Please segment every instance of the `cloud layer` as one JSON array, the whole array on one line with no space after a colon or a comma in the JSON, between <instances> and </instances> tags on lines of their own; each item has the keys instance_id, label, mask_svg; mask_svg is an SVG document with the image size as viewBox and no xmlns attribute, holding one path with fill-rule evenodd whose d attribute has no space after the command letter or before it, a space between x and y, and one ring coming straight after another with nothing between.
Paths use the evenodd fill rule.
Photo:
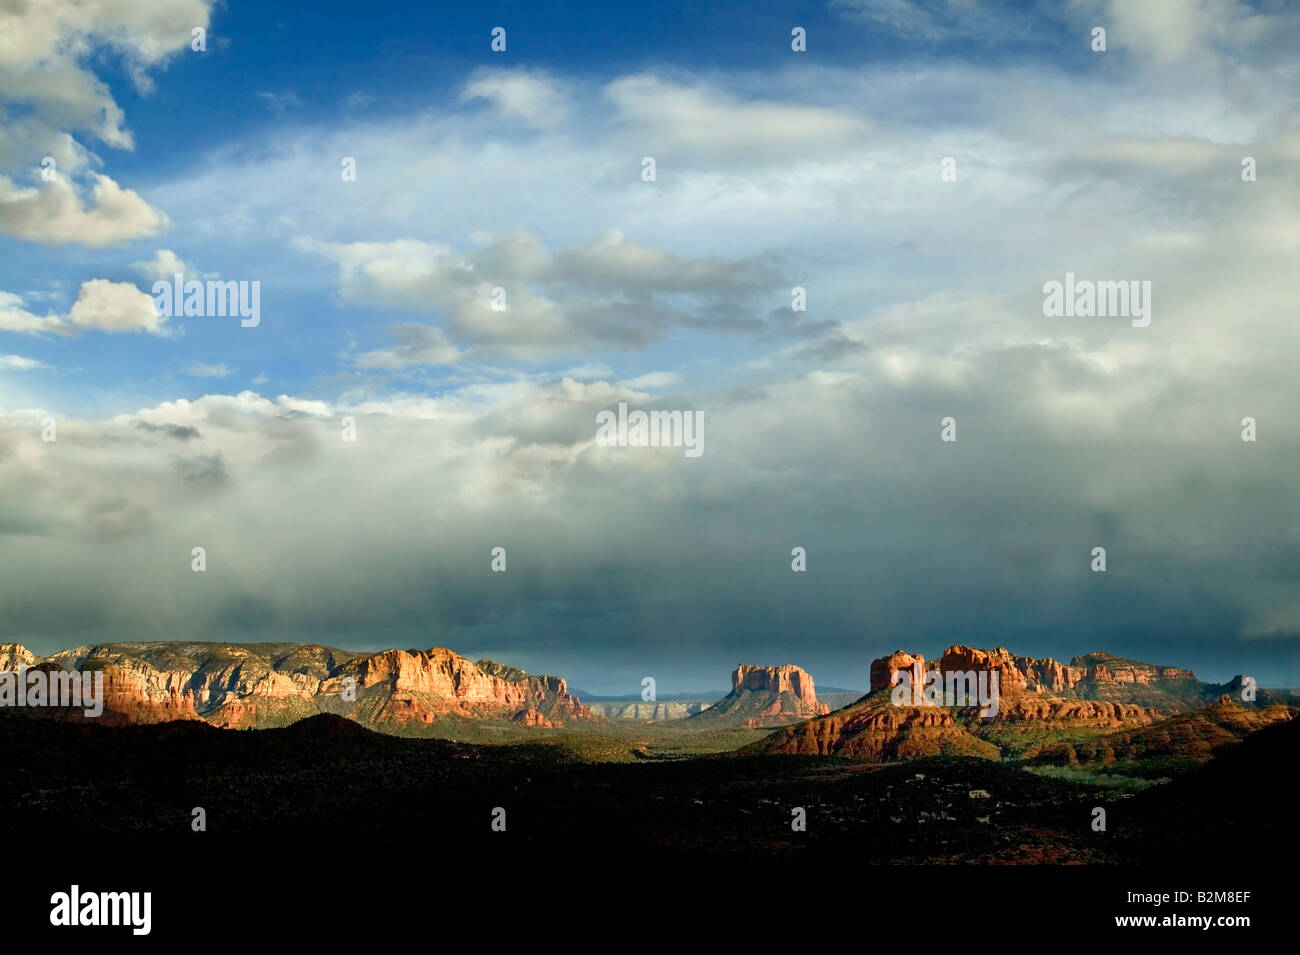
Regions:
<instances>
[{"instance_id":1,"label":"cloud layer","mask_svg":"<svg viewBox=\"0 0 1300 955\"><path fill-rule=\"evenodd\" d=\"M118 638L306 639L358 648L440 644L565 673L582 685L720 686L736 661L804 664L825 684L863 686L867 659L901 646L931 652L957 640L1066 657L1098 648L1197 668L1208 679L1257 670L1265 681L1300 683L1299 429L1295 422L1300 175L1300 71L1284 54L1300 34L1294 13L1235 2L1032 5L1013 17L981 5L845 0L831 4L835 28L900 48L850 63L796 54L776 69L648 64L567 73L549 64L477 65L416 108L357 91L336 107L284 98L274 134L255 142L214 142L200 164L162 170L132 191L106 176L86 143L127 150L134 140L110 90L87 66L108 51L143 88L207 18L205 6L176 0L133 13L110 3L52 16L0 12L0 109L34 108L0 128L0 230L12 241L76 248L49 289L15 273L0 284L0 334L24 335L0 363L0 541L8 541L0 627L40 649ZM265 318L255 331L160 317L134 280L208 277L263 281ZM596 446L595 414L619 403L705 414L706 453ZM1042 287L1065 278L1152 283L1152 323L1043 316ZM42 391L51 368L92 365L86 387ZM490 573L491 547L507 547L509 573ZM808 573L789 571L793 546L808 548ZM208 573L190 571L192 547L208 548ZM1095 24L1109 31L1105 55L1087 46ZM1107 573L1088 569L1095 546L1107 547ZM58 178L39 178L42 155L56 157ZM1259 440L1242 442L1243 418L1255 419ZM45 417L58 421L58 441L42 441ZM948 416L959 438L939 441Z\"/></svg>"}]
</instances>

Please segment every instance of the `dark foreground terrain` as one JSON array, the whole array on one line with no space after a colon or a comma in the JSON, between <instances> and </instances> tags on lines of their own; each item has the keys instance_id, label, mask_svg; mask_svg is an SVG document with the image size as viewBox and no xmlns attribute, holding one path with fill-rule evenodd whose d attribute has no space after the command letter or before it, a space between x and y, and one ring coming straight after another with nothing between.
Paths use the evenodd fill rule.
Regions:
<instances>
[{"instance_id":1,"label":"dark foreground terrain","mask_svg":"<svg viewBox=\"0 0 1300 955\"><path fill-rule=\"evenodd\" d=\"M0 783L0 830L9 846L26 846L38 857L21 889L47 910L50 887L128 881L156 889L172 914L229 894L285 901L295 892L342 892L355 899L424 896L447 898L471 890L504 900L622 885L640 898L648 888L765 891L845 878L895 892L902 874L878 867L947 864L1089 864L1092 870L1137 865L1209 873L1220 889L1292 858L1300 839L1287 770L1300 742L1300 724L1291 722L1260 731L1196 771L1137 793L1051 778L979 758L939 757L880 767L825 757L720 755L638 763L585 763L554 747L534 745L491 747L379 735L342 718L318 716L284 729L235 731L189 722L117 728L0 716L0 745L9 759ZM1106 877L1105 892L1144 889L1155 875ZM1020 877L1020 894L1069 885L1069 880ZM806 811L806 832L790 828L796 807ZM194 808L206 810L206 832L192 829ZM1106 832L1093 831L1096 807L1106 810ZM505 809L505 832L491 828L495 808ZM1106 901L1091 915L1109 918Z\"/></svg>"},{"instance_id":2,"label":"dark foreground terrain","mask_svg":"<svg viewBox=\"0 0 1300 955\"><path fill-rule=\"evenodd\" d=\"M1300 723L1290 722L1258 732L1198 770L1137 793L1038 775L982 759L938 756L883 767L826 757L719 755L629 764L588 763L544 745L483 746L382 735L335 716L317 716L284 729L233 732L191 722L117 728L0 717L0 738L9 768L0 780L0 832L9 837L56 830L75 843L88 836L153 839L201 855L224 842L254 848L263 838L327 853L333 840L360 847L436 845L447 851L506 854L526 849L557 860L601 856L615 860L696 850L794 861L840 855L871 864L988 863L1142 863L1238 854L1246 838L1261 846L1298 845L1293 793L1284 781L1300 740ZM194 808L206 810L206 832L192 831ZM796 807L806 811L806 832L791 829ZM505 809L505 832L491 828L495 808ZM1106 832L1094 831L1095 808L1106 810Z\"/></svg>"}]
</instances>

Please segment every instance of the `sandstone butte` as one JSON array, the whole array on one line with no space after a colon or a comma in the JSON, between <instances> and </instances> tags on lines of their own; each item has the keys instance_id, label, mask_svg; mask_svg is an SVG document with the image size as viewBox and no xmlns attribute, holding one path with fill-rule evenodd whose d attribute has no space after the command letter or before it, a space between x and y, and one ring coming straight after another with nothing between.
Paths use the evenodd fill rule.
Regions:
<instances>
[{"instance_id":1,"label":"sandstone butte","mask_svg":"<svg viewBox=\"0 0 1300 955\"><path fill-rule=\"evenodd\" d=\"M765 666L740 664L732 673L732 690L746 689L777 694L790 692L801 702L812 708L818 707L814 682L810 674L795 665Z\"/></svg>"},{"instance_id":2,"label":"sandstone butte","mask_svg":"<svg viewBox=\"0 0 1300 955\"><path fill-rule=\"evenodd\" d=\"M559 677L537 676L486 659L475 663L448 649L394 650L362 655L312 645L189 643L161 642L85 646L41 658L17 644L0 644L0 669L15 670L20 666L70 670L103 669L106 712L97 720L109 726L197 718L219 727L242 728L284 725L318 713L336 713L379 729L389 725L426 724L445 716L510 720L527 726L554 727L574 719L600 719L568 692L566 682ZM345 700L345 689L355 686L355 701ZM64 715L76 720L76 710Z\"/></svg>"},{"instance_id":3,"label":"sandstone butte","mask_svg":"<svg viewBox=\"0 0 1300 955\"><path fill-rule=\"evenodd\" d=\"M731 692L712 706L689 719L701 723L726 723L751 727L782 724L827 714L829 707L817 700L814 682L810 674L798 666L791 665L769 666L739 664L731 676Z\"/></svg>"}]
</instances>

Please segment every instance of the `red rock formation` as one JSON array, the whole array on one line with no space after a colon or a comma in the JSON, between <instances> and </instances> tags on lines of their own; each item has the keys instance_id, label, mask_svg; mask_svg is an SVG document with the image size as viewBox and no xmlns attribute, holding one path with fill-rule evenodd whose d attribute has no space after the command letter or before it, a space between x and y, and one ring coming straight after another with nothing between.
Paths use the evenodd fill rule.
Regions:
<instances>
[{"instance_id":1,"label":"red rock formation","mask_svg":"<svg viewBox=\"0 0 1300 955\"><path fill-rule=\"evenodd\" d=\"M116 664L103 664L104 682L104 714L97 720L112 725L127 723L154 723L182 719L199 719L193 695L174 675L161 673L144 663L124 659Z\"/></svg>"},{"instance_id":2,"label":"red rock formation","mask_svg":"<svg viewBox=\"0 0 1300 955\"><path fill-rule=\"evenodd\" d=\"M92 717L86 715L86 706L51 706L27 708L26 713L31 716L74 721L90 720L111 726L166 722L174 720L200 719L194 708L193 695L161 673L138 661L124 661L120 664L102 662L84 672L92 675L95 669L102 671L102 713ZM53 662L36 658L36 663L26 668L58 672L63 669Z\"/></svg>"},{"instance_id":3,"label":"red rock formation","mask_svg":"<svg viewBox=\"0 0 1300 955\"><path fill-rule=\"evenodd\" d=\"M568 691L564 679L529 675L518 669L486 661L476 664L443 647L424 651L389 650L364 656L315 646L260 644L129 643L77 648L42 659L16 644L0 644L0 668L16 670L20 666L48 666L69 670L102 669L105 676L105 723L144 723L180 719L202 719L226 729L285 725L324 711L341 713L375 728L428 724L446 715L515 721L528 726L561 726L566 719L598 719ZM356 699L343 700L343 689L353 685ZM80 718L76 714L50 713L61 718Z\"/></svg>"},{"instance_id":4,"label":"red rock formation","mask_svg":"<svg viewBox=\"0 0 1300 955\"><path fill-rule=\"evenodd\" d=\"M1181 667L1159 667L1105 654L1078 655L1066 665L1047 657L1017 656L1005 647L982 650L957 644L945 650L935 667L943 672L997 669L1001 695L1012 696L1024 693L1074 697L1088 690L1084 697L1090 699L1100 697L1118 703L1124 685L1153 686L1164 681L1196 681L1196 674ZM1178 700L1169 700L1172 707ZM877 664L872 664L873 674Z\"/></svg>"},{"instance_id":5,"label":"red rock formation","mask_svg":"<svg viewBox=\"0 0 1300 955\"><path fill-rule=\"evenodd\" d=\"M751 727L777 725L824 715L830 708L817 700L813 678L800 667L791 665L767 666L739 664L732 674L732 689L724 698L688 718L693 721Z\"/></svg>"},{"instance_id":6,"label":"red rock formation","mask_svg":"<svg viewBox=\"0 0 1300 955\"><path fill-rule=\"evenodd\" d=\"M1136 666L1131 665L1097 664L1087 671L1088 677L1101 682L1148 685L1157 680L1172 679L1196 679L1192 671L1175 667L1160 667L1144 665Z\"/></svg>"},{"instance_id":7,"label":"red rock formation","mask_svg":"<svg viewBox=\"0 0 1300 955\"><path fill-rule=\"evenodd\" d=\"M914 667L918 664L924 669L924 657L919 654L912 654L901 650L897 650L888 656L873 661L870 668L870 692L874 693L881 689L895 685L898 681L896 674L907 673L910 680Z\"/></svg>"},{"instance_id":8,"label":"red rock formation","mask_svg":"<svg viewBox=\"0 0 1300 955\"><path fill-rule=\"evenodd\" d=\"M804 718L829 712L829 707L817 701L813 677L800 667L792 665L767 666L739 664L732 674L732 694L745 690L771 695L776 698L762 710L761 717L797 716ZM794 706L791 710L782 698L783 693L794 696Z\"/></svg>"},{"instance_id":9,"label":"red rock formation","mask_svg":"<svg viewBox=\"0 0 1300 955\"><path fill-rule=\"evenodd\" d=\"M1050 658L1039 659L1014 655L1004 646L987 651L954 644L945 651L937 666L942 672L963 671L999 670L1000 693L1010 695L1022 692L1059 694L1071 689L1089 674L1084 668L1063 665Z\"/></svg>"},{"instance_id":10,"label":"red rock formation","mask_svg":"<svg viewBox=\"0 0 1300 955\"><path fill-rule=\"evenodd\" d=\"M1150 698L1175 706L1184 705L1184 697L1157 689L1160 682L1188 680L1190 671L1134 663L1096 655L1064 665L1054 660L1016 656L1002 646L988 651L955 644L927 666L922 655L899 650L871 663L871 697L830 714L781 729L749 748L755 752L834 754L877 760L949 753L999 758L1001 745L1014 755L1037 747L1060 727L1104 733L1115 730L1137 732L1165 718L1160 709L1144 704ZM977 705L961 707L894 705L890 689L905 673L910 680L930 671L942 674L998 672L999 702L996 714L986 718ZM1136 685L1152 686L1151 692L1136 693L1130 688ZM1133 678L1114 679L1121 670Z\"/></svg>"},{"instance_id":11,"label":"red rock formation","mask_svg":"<svg viewBox=\"0 0 1300 955\"><path fill-rule=\"evenodd\" d=\"M545 717L534 709L530 708L516 714L513 718L514 721L527 726L549 728L553 728L558 725L562 725L562 723L555 723Z\"/></svg>"},{"instance_id":12,"label":"red rock formation","mask_svg":"<svg viewBox=\"0 0 1300 955\"><path fill-rule=\"evenodd\" d=\"M1048 720L1062 724L1074 724L1092 727L1117 727L1123 725L1142 725L1159 720L1163 715L1158 709L1132 704L1099 701L1022 697L1017 699L1000 700L998 719L1010 722L1040 720Z\"/></svg>"},{"instance_id":13,"label":"red rock formation","mask_svg":"<svg viewBox=\"0 0 1300 955\"><path fill-rule=\"evenodd\" d=\"M1168 718L1168 713L1206 706L1213 688L1199 682L1188 669L1150 665L1099 653L1074 658L1068 666L1051 659L1016 656L1003 646L988 650L954 644L927 667L923 656L900 650L871 662L871 696L833 713L783 728L746 749L750 752L832 754L877 760L949 753L1000 758L1000 746L1009 754L1050 762L1101 765L1151 754L1199 759L1257 729L1294 715L1287 706L1243 708L1226 695L1216 704L1193 714ZM910 679L929 670L947 674L998 671L999 704L996 716L984 719L978 707L895 706L889 689L905 673ZM1069 728L1078 739L1071 743L1055 743L1057 728Z\"/></svg>"},{"instance_id":14,"label":"red rock formation","mask_svg":"<svg viewBox=\"0 0 1300 955\"><path fill-rule=\"evenodd\" d=\"M876 698L837 711L831 714L783 728L744 750L748 752L836 755L878 761L943 754L977 756L995 760L1001 757L996 747L975 737L957 722L950 710L938 707L895 707L886 699Z\"/></svg>"},{"instance_id":15,"label":"red rock formation","mask_svg":"<svg viewBox=\"0 0 1300 955\"><path fill-rule=\"evenodd\" d=\"M785 692L791 692L804 703L814 707L817 703L814 682L810 674L799 667L791 665L771 666L746 665L741 663L732 674L732 690L747 689L777 694Z\"/></svg>"},{"instance_id":16,"label":"red rock formation","mask_svg":"<svg viewBox=\"0 0 1300 955\"><path fill-rule=\"evenodd\" d=\"M1126 729L1093 739L1071 743L1048 743L1025 755L1038 762L1056 765L1081 765L1102 768L1121 763L1133 763L1154 758L1182 760L1195 763L1208 761L1220 748L1233 745L1251 733L1270 725L1293 719L1297 711L1285 706L1243 707L1225 694L1217 703L1197 712L1173 716L1136 729Z\"/></svg>"},{"instance_id":17,"label":"red rock formation","mask_svg":"<svg viewBox=\"0 0 1300 955\"><path fill-rule=\"evenodd\" d=\"M17 672L19 667L32 667L41 659L21 645L16 643L0 643L0 671Z\"/></svg>"},{"instance_id":18,"label":"red rock formation","mask_svg":"<svg viewBox=\"0 0 1300 955\"><path fill-rule=\"evenodd\" d=\"M594 718L589 709L568 693L564 679L547 676L531 676L518 669L482 660L478 665L443 647L426 651L389 650L356 659L336 668L319 689L321 695L341 694L348 678L354 679L358 695L371 688L378 688L394 698L406 696L421 703L421 707L389 708L383 712L399 721L424 718L420 714L513 718L518 713L532 709L546 718ZM524 720L525 725L541 725Z\"/></svg>"}]
</instances>

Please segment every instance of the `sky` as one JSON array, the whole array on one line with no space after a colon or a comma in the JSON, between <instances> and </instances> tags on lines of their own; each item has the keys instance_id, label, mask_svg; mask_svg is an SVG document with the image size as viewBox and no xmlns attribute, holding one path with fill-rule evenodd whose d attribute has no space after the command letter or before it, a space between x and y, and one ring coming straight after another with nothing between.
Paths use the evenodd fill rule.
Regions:
<instances>
[{"instance_id":1,"label":"sky","mask_svg":"<svg viewBox=\"0 0 1300 955\"><path fill-rule=\"evenodd\" d=\"M1240 0L763 3L213 4L205 0L0 0L0 637L40 652L115 640L305 641L356 650L442 646L565 678L592 693L637 693L649 675L663 694L724 688L736 663L800 664L822 685L865 688L870 660L898 648L935 655L954 642L1064 660L1095 650L1190 668L1215 683L1246 673L1266 685L1300 685L1300 428L1296 414L1300 229L1300 8ZM602 446L595 416L620 404L699 415L704 450ZM1149 281L1148 318L1045 315L1046 283ZM153 288L179 271L187 281L258 283L258 318L165 313Z\"/></svg>"}]
</instances>

